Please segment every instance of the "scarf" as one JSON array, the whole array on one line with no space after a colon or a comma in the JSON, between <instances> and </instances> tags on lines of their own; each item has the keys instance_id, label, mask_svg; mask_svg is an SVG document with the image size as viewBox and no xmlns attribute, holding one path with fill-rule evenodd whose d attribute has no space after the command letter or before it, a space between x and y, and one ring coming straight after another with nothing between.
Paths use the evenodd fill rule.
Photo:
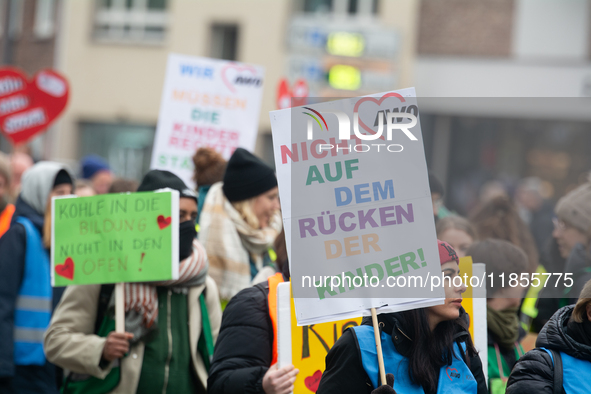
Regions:
<instances>
[{"instance_id":1,"label":"scarf","mask_svg":"<svg viewBox=\"0 0 591 394\"><path fill-rule=\"evenodd\" d=\"M174 280L140 283L126 283L124 291L125 305L125 327L126 331L134 334L133 343L137 342L157 327L158 309L158 298L157 287L162 286L169 287L174 291L180 293L188 293L189 288L204 284L208 273L208 263L207 256L203 247L196 239L193 243L193 252L189 257L181 261L179 265L179 278ZM114 307L114 293L110 301L110 307Z\"/></svg>"},{"instance_id":2,"label":"scarf","mask_svg":"<svg viewBox=\"0 0 591 394\"><path fill-rule=\"evenodd\" d=\"M206 198L200 217L200 229L199 238L206 250L210 261L210 275L217 283L222 300L228 300L241 290L250 286L252 279L250 265L251 259L259 272L263 267L263 256L272 245L282 227L281 217L278 211L270 221L268 227L261 229L253 229L227 199L223 193L222 187L223 183L219 182L211 186Z\"/></svg>"},{"instance_id":3,"label":"scarf","mask_svg":"<svg viewBox=\"0 0 591 394\"><path fill-rule=\"evenodd\" d=\"M513 347L519 336L519 320L517 314L519 308L517 307L510 308L498 311L487 306L487 321L488 329L492 334L493 338L499 345L501 347L505 349L509 349Z\"/></svg>"}]
</instances>

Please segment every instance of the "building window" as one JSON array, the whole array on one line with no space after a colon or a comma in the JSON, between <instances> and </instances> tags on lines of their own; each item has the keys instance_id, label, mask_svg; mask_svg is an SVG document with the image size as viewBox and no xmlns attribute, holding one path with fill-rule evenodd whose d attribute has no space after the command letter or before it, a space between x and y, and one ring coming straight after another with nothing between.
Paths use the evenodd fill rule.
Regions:
<instances>
[{"instance_id":1,"label":"building window","mask_svg":"<svg viewBox=\"0 0 591 394\"><path fill-rule=\"evenodd\" d=\"M116 176L134 179L139 181L149 169L155 131L155 127L151 126L125 123L98 123L82 122L80 126L81 145L80 157L90 154L97 154L107 159Z\"/></svg>"},{"instance_id":2,"label":"building window","mask_svg":"<svg viewBox=\"0 0 591 394\"><path fill-rule=\"evenodd\" d=\"M54 33L54 14L55 0L36 0L36 6L35 11L34 30L35 36L42 39L50 38Z\"/></svg>"},{"instance_id":3,"label":"building window","mask_svg":"<svg viewBox=\"0 0 591 394\"><path fill-rule=\"evenodd\" d=\"M167 25L167 0L97 0L97 6L95 18L95 28L94 33L96 38L100 40L130 42L159 42L164 39Z\"/></svg>"},{"instance_id":4,"label":"building window","mask_svg":"<svg viewBox=\"0 0 591 394\"><path fill-rule=\"evenodd\" d=\"M210 51L211 57L226 60L237 60L237 56L238 30L238 26L233 24L213 24L211 31L211 49Z\"/></svg>"},{"instance_id":5,"label":"building window","mask_svg":"<svg viewBox=\"0 0 591 394\"><path fill-rule=\"evenodd\" d=\"M303 2L302 8L304 13L321 13L348 14L353 16L360 15L375 15L378 11L378 0L302 0Z\"/></svg>"}]
</instances>

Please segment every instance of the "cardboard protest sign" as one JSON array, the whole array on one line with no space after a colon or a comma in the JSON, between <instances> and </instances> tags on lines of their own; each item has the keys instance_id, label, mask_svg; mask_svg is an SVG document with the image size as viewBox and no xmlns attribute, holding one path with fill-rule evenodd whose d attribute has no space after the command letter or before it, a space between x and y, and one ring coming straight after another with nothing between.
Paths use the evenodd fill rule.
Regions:
<instances>
[{"instance_id":1,"label":"cardboard protest sign","mask_svg":"<svg viewBox=\"0 0 591 394\"><path fill-rule=\"evenodd\" d=\"M178 191L165 189L157 192L143 192L124 194L108 194L89 197L68 197L52 199L52 229L51 260L52 286L58 286L128 282L144 282L177 279L179 264L178 258L179 196Z\"/></svg>"},{"instance_id":2,"label":"cardboard protest sign","mask_svg":"<svg viewBox=\"0 0 591 394\"><path fill-rule=\"evenodd\" d=\"M46 69L38 72L30 81L21 70L14 68L1 68L0 73L0 131L14 144L24 143L38 134L47 130L51 123L59 116L66 106L69 94L69 87L66 78L55 71Z\"/></svg>"},{"instance_id":3,"label":"cardboard protest sign","mask_svg":"<svg viewBox=\"0 0 591 394\"><path fill-rule=\"evenodd\" d=\"M169 54L159 116L151 163L151 168L171 171L180 177L188 185L194 185L192 156L199 147L211 147L228 159L238 146L250 151L254 150L257 134L263 87L264 69L259 66L222 60L188 56L176 54Z\"/></svg>"},{"instance_id":4,"label":"cardboard protest sign","mask_svg":"<svg viewBox=\"0 0 591 394\"><path fill-rule=\"evenodd\" d=\"M441 303L444 293L439 280L441 275L426 163L419 119L419 110L414 88L362 97L325 102L271 112L275 156L298 324L308 324L340 319L344 315L386 305L391 307L388 311L409 309Z\"/></svg>"},{"instance_id":5,"label":"cardboard protest sign","mask_svg":"<svg viewBox=\"0 0 591 394\"><path fill-rule=\"evenodd\" d=\"M358 317L306 326L298 326L295 314L294 299L290 297L290 283L283 283L278 286L278 308L283 305L287 305L291 309L282 315L278 310L278 335L291 335L291 341L278 341L278 350L280 366L291 364L300 371L296 379L294 393L301 393L316 392L321 378L326 367L325 358L329 351L346 329L360 325L362 319ZM469 330L482 362L484 373L488 372L486 302L486 285L473 288L468 280L467 290L463 295L462 305L470 317L470 323ZM472 264L472 257L462 257L460 261L460 271L462 276L466 275L481 278L484 273L484 264ZM281 359L282 354L289 355L289 359Z\"/></svg>"},{"instance_id":6,"label":"cardboard protest sign","mask_svg":"<svg viewBox=\"0 0 591 394\"><path fill-rule=\"evenodd\" d=\"M488 344L487 313L486 282L482 283L483 277L485 281L485 264L481 263L473 263L471 256L460 257L459 266L460 272L462 277L467 276L466 291L462 296L462 306L470 318L469 331L475 346L479 353L486 379L488 382Z\"/></svg>"}]
</instances>

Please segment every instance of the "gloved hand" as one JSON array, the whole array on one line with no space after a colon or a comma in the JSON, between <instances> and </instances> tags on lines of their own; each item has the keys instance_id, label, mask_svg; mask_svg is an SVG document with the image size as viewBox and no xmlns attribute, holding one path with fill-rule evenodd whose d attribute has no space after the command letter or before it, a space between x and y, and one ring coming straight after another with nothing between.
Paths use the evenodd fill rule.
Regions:
<instances>
[{"instance_id":1,"label":"gloved hand","mask_svg":"<svg viewBox=\"0 0 591 394\"><path fill-rule=\"evenodd\" d=\"M396 394L396 392L393 388L394 382L394 375L389 373L386 376L386 378L387 384L379 387L371 392L371 394Z\"/></svg>"}]
</instances>

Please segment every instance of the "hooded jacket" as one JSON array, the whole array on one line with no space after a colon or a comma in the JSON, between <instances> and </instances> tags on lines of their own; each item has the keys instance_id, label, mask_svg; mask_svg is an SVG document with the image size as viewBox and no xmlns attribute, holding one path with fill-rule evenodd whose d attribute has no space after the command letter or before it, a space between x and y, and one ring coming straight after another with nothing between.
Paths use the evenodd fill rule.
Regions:
<instances>
[{"instance_id":1,"label":"hooded jacket","mask_svg":"<svg viewBox=\"0 0 591 394\"><path fill-rule=\"evenodd\" d=\"M0 239L0 392L5 393L17 392L22 393L34 392L57 393L54 366L48 363L44 366L14 366L14 315L17 298L24 273L26 242L26 234L24 226L16 222L18 217L24 217L30 220L39 232L43 235L44 216L47 199L50 193L57 174L61 169L68 170L62 165L51 162L40 162L26 172L23 176L21 193L17 201L10 228ZM54 288L53 295L53 307L55 308L63 292L63 288ZM69 173L72 180L75 178Z\"/></svg>"},{"instance_id":2,"label":"hooded jacket","mask_svg":"<svg viewBox=\"0 0 591 394\"><path fill-rule=\"evenodd\" d=\"M522 357L513 369L508 381L506 394L552 394L554 381L554 366L550 355L544 350L538 348L542 347L564 353L575 358L591 362L591 347L575 341L567 332L567 325L574 309L574 304L559 309L542 329L536 341L537 348L530 351ZM588 378L586 375L581 378Z\"/></svg>"},{"instance_id":3,"label":"hooded jacket","mask_svg":"<svg viewBox=\"0 0 591 394\"><path fill-rule=\"evenodd\" d=\"M326 357L326 369L323 374L317 393L321 394L344 393L365 393L369 394L374 390L371 381L364 368L362 362L361 354L354 330L347 329L331 349ZM478 355L471 357L466 353L469 363L470 369L477 383L477 394L486 394L487 390L481 361ZM396 313L378 315L379 323L383 323L383 332L391 335L394 329L401 331L405 324L400 314ZM396 348L402 350L410 347L410 339L404 335L396 335L395 340ZM458 325L457 337L460 342L470 334ZM370 318L364 318L362 324L367 325L372 325ZM462 308L461 316L468 318Z\"/></svg>"}]
</instances>

